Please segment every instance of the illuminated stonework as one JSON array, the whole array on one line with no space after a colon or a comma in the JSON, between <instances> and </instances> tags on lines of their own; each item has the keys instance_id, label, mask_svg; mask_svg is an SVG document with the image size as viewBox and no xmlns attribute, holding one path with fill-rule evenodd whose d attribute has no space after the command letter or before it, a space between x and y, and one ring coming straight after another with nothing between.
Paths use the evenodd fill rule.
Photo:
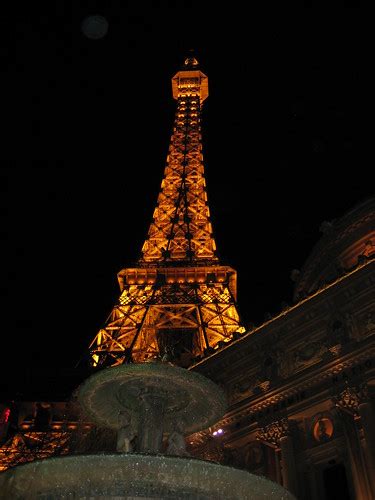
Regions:
<instances>
[{"instance_id":1,"label":"illuminated stonework","mask_svg":"<svg viewBox=\"0 0 375 500\"><path fill-rule=\"evenodd\" d=\"M121 270L118 275L121 294L104 327L100 330L90 346L90 357L94 366L113 366L129 361L141 362L154 358L164 358L186 367L206 352L215 349L219 342L229 342L237 334L244 333L236 307L236 272L230 267L220 265L216 252L207 198L202 151L200 119L202 102L208 97L208 78L198 68L197 59L190 57L185 60L184 67L172 79L173 96L178 102L168 156L157 204L137 268Z\"/></svg>"}]
</instances>

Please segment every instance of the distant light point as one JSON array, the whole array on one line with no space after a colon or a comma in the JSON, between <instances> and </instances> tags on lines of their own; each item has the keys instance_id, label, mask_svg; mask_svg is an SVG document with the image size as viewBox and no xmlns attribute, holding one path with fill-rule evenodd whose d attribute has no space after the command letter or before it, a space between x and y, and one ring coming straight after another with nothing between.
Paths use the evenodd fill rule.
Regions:
<instances>
[{"instance_id":1,"label":"distant light point","mask_svg":"<svg viewBox=\"0 0 375 500\"><path fill-rule=\"evenodd\" d=\"M101 39L107 34L108 30L108 22L103 16L99 15L92 15L86 17L82 22L81 27L83 34L87 37L91 39Z\"/></svg>"}]
</instances>

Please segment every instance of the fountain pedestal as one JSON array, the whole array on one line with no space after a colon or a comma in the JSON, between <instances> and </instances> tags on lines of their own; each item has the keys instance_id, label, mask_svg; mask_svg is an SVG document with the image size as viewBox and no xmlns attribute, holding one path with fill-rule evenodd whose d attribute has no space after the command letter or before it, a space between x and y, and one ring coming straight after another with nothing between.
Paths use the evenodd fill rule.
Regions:
<instances>
[{"instance_id":1,"label":"fountain pedestal","mask_svg":"<svg viewBox=\"0 0 375 500\"><path fill-rule=\"evenodd\" d=\"M138 429L139 441L138 450L141 452L158 454L162 449L165 411L166 396L163 392L155 389L140 395L141 403L140 408Z\"/></svg>"},{"instance_id":2,"label":"fountain pedestal","mask_svg":"<svg viewBox=\"0 0 375 500\"><path fill-rule=\"evenodd\" d=\"M88 420L96 423L103 427L114 429L119 432L123 425L123 415L127 414L137 437L135 451L143 453L162 453L163 436L176 432L188 435L213 425L224 415L226 408L226 399L219 387L208 379L200 375L167 363L141 363L139 364L123 365L102 370L88 378L78 389L78 399Z\"/></svg>"}]
</instances>

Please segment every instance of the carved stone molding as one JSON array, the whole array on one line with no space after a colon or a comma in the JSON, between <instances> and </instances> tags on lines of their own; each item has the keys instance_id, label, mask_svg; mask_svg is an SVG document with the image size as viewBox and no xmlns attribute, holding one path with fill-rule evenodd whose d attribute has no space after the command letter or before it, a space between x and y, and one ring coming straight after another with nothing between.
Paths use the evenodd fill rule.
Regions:
<instances>
[{"instance_id":1,"label":"carved stone molding","mask_svg":"<svg viewBox=\"0 0 375 500\"><path fill-rule=\"evenodd\" d=\"M257 404L251 406L251 411L256 412L260 411L278 402L288 398L305 390L307 390L324 381L333 377L338 376L346 370L350 368L372 359L375 354L375 348L369 348L363 352L352 358L336 364L330 368L318 371L316 374L312 374L301 383L294 385L290 390L283 390L274 396L268 398Z\"/></svg>"},{"instance_id":2,"label":"carved stone molding","mask_svg":"<svg viewBox=\"0 0 375 500\"><path fill-rule=\"evenodd\" d=\"M278 371L279 376L284 379L313 365L322 361L324 355L327 351L327 348L322 340L314 340L306 343L291 351L288 347L278 350L276 354L277 357Z\"/></svg>"},{"instance_id":3,"label":"carved stone molding","mask_svg":"<svg viewBox=\"0 0 375 500\"><path fill-rule=\"evenodd\" d=\"M334 402L336 407L348 411L354 415L359 415L358 408L359 404L368 401L368 388L366 383L354 386L348 386L335 397L332 398Z\"/></svg>"},{"instance_id":4,"label":"carved stone molding","mask_svg":"<svg viewBox=\"0 0 375 500\"><path fill-rule=\"evenodd\" d=\"M345 373L349 370L356 370L364 363L368 363L371 367L373 362L371 361L375 354L375 348L368 348L357 355L348 360L336 364L328 369L320 370L314 374L312 374L301 383L297 383L288 389L281 389L268 398L265 394L262 401L252 404L248 402L234 411L230 411L220 422L221 427L226 427L234 429L256 422L259 418L259 413L267 413L271 414L275 417L276 406L285 410L289 399L296 401L301 400L301 396L306 391L310 392L315 386L327 380L332 384L333 382L338 384ZM240 395L236 396L236 401L241 398L249 397L250 393L247 382ZM230 404L234 403L232 395ZM333 379L337 378L337 382ZM341 390L343 386L340 384Z\"/></svg>"},{"instance_id":5,"label":"carved stone molding","mask_svg":"<svg viewBox=\"0 0 375 500\"><path fill-rule=\"evenodd\" d=\"M369 335L373 332L375 332L375 311L368 311L362 320L362 327L364 336L368 336Z\"/></svg>"},{"instance_id":6,"label":"carved stone molding","mask_svg":"<svg viewBox=\"0 0 375 500\"><path fill-rule=\"evenodd\" d=\"M342 350L342 344L338 343L340 344L336 344L329 347L329 352L335 357L339 357Z\"/></svg>"},{"instance_id":7,"label":"carved stone molding","mask_svg":"<svg viewBox=\"0 0 375 500\"><path fill-rule=\"evenodd\" d=\"M262 427L257 431L256 439L262 441L269 443L275 446L279 446L280 440L283 436L289 435L290 430L289 423L287 418L282 418L282 419L272 422L264 427Z\"/></svg>"},{"instance_id":8,"label":"carved stone molding","mask_svg":"<svg viewBox=\"0 0 375 500\"><path fill-rule=\"evenodd\" d=\"M361 340L361 336L360 329L358 325L358 323L354 315L348 311L347 310L344 314L344 319L348 334L351 339L357 341Z\"/></svg>"}]
</instances>

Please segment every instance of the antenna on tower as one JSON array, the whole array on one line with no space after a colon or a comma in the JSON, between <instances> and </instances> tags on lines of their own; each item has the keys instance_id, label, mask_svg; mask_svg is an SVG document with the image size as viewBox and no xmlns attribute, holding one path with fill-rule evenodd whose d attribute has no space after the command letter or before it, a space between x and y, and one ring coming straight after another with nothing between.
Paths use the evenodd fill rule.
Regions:
<instances>
[{"instance_id":1,"label":"antenna on tower","mask_svg":"<svg viewBox=\"0 0 375 500\"><path fill-rule=\"evenodd\" d=\"M195 58L195 53L194 49L189 49L188 54L184 62L184 68L187 69L197 69L197 68L199 65L199 63L196 57Z\"/></svg>"}]
</instances>

